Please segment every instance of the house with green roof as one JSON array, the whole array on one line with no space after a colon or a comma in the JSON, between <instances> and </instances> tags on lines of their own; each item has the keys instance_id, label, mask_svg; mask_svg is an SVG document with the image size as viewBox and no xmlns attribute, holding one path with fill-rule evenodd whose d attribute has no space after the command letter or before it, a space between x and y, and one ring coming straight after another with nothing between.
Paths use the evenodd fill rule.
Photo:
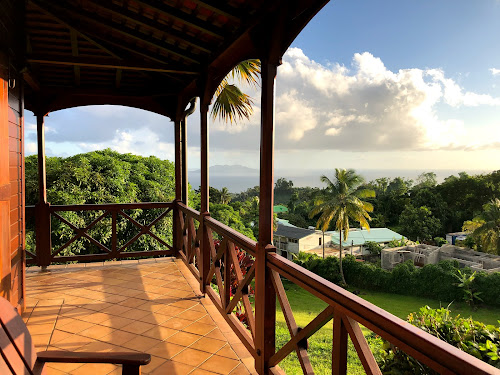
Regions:
<instances>
[{"instance_id":1,"label":"house with green roof","mask_svg":"<svg viewBox=\"0 0 500 375\"><path fill-rule=\"evenodd\" d=\"M274 213L278 214L282 213L286 213L288 212L288 208L284 205L280 204L279 205L275 205L273 208Z\"/></svg>"},{"instance_id":2,"label":"house with green roof","mask_svg":"<svg viewBox=\"0 0 500 375\"><path fill-rule=\"evenodd\" d=\"M400 240L404 238L402 235L387 228L371 228L370 230L364 229L355 229L351 229L347 239L342 238L342 244L343 248L353 248L358 247L362 255L365 243L368 242L375 242L383 246L387 245L391 240ZM332 244L338 246L340 241L340 236L338 231L327 232L331 237Z\"/></svg>"}]
</instances>

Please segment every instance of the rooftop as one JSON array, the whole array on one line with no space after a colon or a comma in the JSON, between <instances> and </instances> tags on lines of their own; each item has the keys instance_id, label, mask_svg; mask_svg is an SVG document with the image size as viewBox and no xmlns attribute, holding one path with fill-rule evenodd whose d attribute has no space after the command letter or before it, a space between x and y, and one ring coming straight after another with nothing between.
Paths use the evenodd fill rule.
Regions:
<instances>
[{"instance_id":1,"label":"rooftop","mask_svg":"<svg viewBox=\"0 0 500 375\"><path fill-rule=\"evenodd\" d=\"M369 230L364 229L362 230L358 229L349 231L347 241L342 241L342 246L359 246L364 244L369 241L380 243L388 242L394 239L399 240L403 238L403 236L387 228L372 228ZM335 231L331 233L332 242L335 244L339 244L339 232Z\"/></svg>"},{"instance_id":2,"label":"rooftop","mask_svg":"<svg viewBox=\"0 0 500 375\"><path fill-rule=\"evenodd\" d=\"M276 230L273 235L280 236L281 236L294 239L300 239L308 236L315 233L315 231L307 229L301 228L296 227L289 224L282 224L279 222Z\"/></svg>"}]
</instances>

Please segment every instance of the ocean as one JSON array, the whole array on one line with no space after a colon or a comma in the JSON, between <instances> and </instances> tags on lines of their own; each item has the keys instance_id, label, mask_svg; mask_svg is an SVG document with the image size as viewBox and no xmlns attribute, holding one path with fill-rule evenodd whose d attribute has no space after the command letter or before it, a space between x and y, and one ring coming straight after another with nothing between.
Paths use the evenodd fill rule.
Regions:
<instances>
[{"instance_id":1,"label":"ocean","mask_svg":"<svg viewBox=\"0 0 500 375\"><path fill-rule=\"evenodd\" d=\"M215 166L214 171L210 170L210 186L219 189L226 186L231 193L238 193L244 191L249 188L259 185L259 170L241 167L241 173L236 166L230 166L230 168L226 168L226 172L221 171L221 166ZM329 177L333 176L333 170L275 170L275 181L282 177L293 181L294 187L321 187L325 185L320 182L320 176L324 174ZM381 169L357 169L356 171L364 177L366 181L370 181L384 177L390 178L401 177L408 179L416 180L420 174L432 171L428 170ZM464 170L433 170L432 172L436 173L438 183L443 182L445 178L454 175L457 175ZM200 184L200 174L199 170L188 171L188 178L189 182L193 188L197 189ZM480 170L465 170L470 175L489 173L492 171ZM232 173L227 173L229 169Z\"/></svg>"}]
</instances>

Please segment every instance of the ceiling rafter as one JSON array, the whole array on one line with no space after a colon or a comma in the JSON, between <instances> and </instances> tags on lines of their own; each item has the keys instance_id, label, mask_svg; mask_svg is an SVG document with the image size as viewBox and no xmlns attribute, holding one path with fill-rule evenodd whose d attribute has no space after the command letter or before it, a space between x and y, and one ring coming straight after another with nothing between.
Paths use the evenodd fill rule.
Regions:
<instances>
[{"instance_id":1,"label":"ceiling rafter","mask_svg":"<svg viewBox=\"0 0 500 375\"><path fill-rule=\"evenodd\" d=\"M234 7L228 6L226 1L221 1L213 0L209 2L205 0L189 0L192 2L216 13L224 16L236 23L242 23L240 18L242 15L242 11L238 12Z\"/></svg>"},{"instance_id":2,"label":"ceiling rafter","mask_svg":"<svg viewBox=\"0 0 500 375\"><path fill-rule=\"evenodd\" d=\"M86 12L80 9L77 13L59 5L47 5L51 13L56 14L69 20L70 24L78 24L80 29L90 28L90 24L102 28L116 32L120 34L162 50L167 53L175 55L181 58L196 64L200 64L200 62L191 54L186 50L183 50L177 47L167 45L160 40L116 23L111 24L109 19L97 16L95 13ZM80 21L84 21L85 25ZM44 1L42 0L34 0L37 1Z\"/></svg>"},{"instance_id":3,"label":"ceiling rafter","mask_svg":"<svg viewBox=\"0 0 500 375\"><path fill-rule=\"evenodd\" d=\"M61 65L78 67L82 66L87 67L102 68L128 70L160 72L175 74L197 75L199 73L195 71L170 69L167 65L155 63L148 63L130 60L109 58L85 57L78 56L70 58L59 55L42 55L44 56L29 55L26 60L30 63L34 63L52 65Z\"/></svg>"},{"instance_id":4,"label":"ceiling rafter","mask_svg":"<svg viewBox=\"0 0 500 375\"><path fill-rule=\"evenodd\" d=\"M80 36L95 46L105 51L110 55L116 58L121 58L115 54L111 51L110 51L99 43L89 37L83 32L79 28L75 28L75 27L69 24L59 17L51 12L46 8L47 3L43 0L29 0L29 2L39 9L43 13L51 17L56 20L59 24L63 25L71 30L75 30Z\"/></svg>"},{"instance_id":5,"label":"ceiling rafter","mask_svg":"<svg viewBox=\"0 0 500 375\"><path fill-rule=\"evenodd\" d=\"M191 37L172 28L166 29L159 26L155 26L151 24L152 19L150 18L130 10L125 7L121 7L116 5L111 2L105 1L95 2L97 1L89 1L92 5L124 18L134 23L171 37L176 40L191 46L206 53L210 53L211 50L202 45L201 41L197 38Z\"/></svg>"},{"instance_id":6,"label":"ceiling rafter","mask_svg":"<svg viewBox=\"0 0 500 375\"><path fill-rule=\"evenodd\" d=\"M78 37L76 31L73 29L71 29L70 32L72 55L74 57L78 57L79 53L78 48ZM75 81L76 86L80 86L80 66L76 65L75 65L73 69L74 69Z\"/></svg>"},{"instance_id":7,"label":"ceiling rafter","mask_svg":"<svg viewBox=\"0 0 500 375\"><path fill-rule=\"evenodd\" d=\"M153 10L164 15L169 18L176 20L182 23L219 39L224 39L223 35L221 34L222 30L218 28L205 23L201 19L192 16L187 13L183 12L178 9L168 5L161 1L155 0L151 0L147 2L139 0L134 0L135 3L137 3L143 7L152 9Z\"/></svg>"}]
</instances>

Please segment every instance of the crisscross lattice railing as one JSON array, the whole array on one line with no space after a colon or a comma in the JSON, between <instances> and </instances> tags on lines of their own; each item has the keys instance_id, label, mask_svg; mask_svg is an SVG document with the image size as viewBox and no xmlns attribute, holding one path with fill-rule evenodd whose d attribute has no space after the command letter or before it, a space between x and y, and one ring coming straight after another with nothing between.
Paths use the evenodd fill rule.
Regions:
<instances>
[{"instance_id":1,"label":"crisscross lattice railing","mask_svg":"<svg viewBox=\"0 0 500 375\"><path fill-rule=\"evenodd\" d=\"M155 232L154 228L164 220L169 220L167 227L171 237L173 203L169 202L153 203L103 204L69 205L59 205L49 206L45 209L26 207L30 212L34 210L37 223L37 236L43 237L45 243L37 238L36 252L28 252L27 264L34 264L46 266L54 262L83 261L91 261L128 258L148 256L173 255L173 247L167 241L164 233ZM146 236L156 243L155 249L145 250L145 243L137 243L142 236ZM48 228L49 234L40 232L38 228ZM70 229L63 232L54 228L54 226ZM78 250L74 250L77 242L83 240L85 244L79 244ZM39 225L41 221L52 225Z\"/></svg>"},{"instance_id":2,"label":"crisscross lattice railing","mask_svg":"<svg viewBox=\"0 0 500 375\"><path fill-rule=\"evenodd\" d=\"M332 374L347 374L349 338L366 374L382 374L363 330L369 330L440 374L500 374L499 370L396 317L391 314L275 253L270 245L258 251L258 244L207 215L203 215L177 202L182 239L179 249L182 257L193 273L200 281L201 290L206 292L238 337L255 359L259 373L282 373L278 365L292 353L296 352L303 374L315 374L310 358L308 339L333 320L332 328L331 369ZM294 284L326 303L325 307L302 328L296 322L293 310L283 285L283 278ZM275 321L270 322L257 319L257 305L276 299L283 313L290 337L279 349L275 348L276 330ZM264 282L272 288L256 288L259 282ZM265 271L258 276L257 267L265 266ZM253 302L249 292L252 287L256 291ZM240 256L248 257L251 261L242 263ZM326 357L319 361L330 361ZM262 290L270 295L262 295Z\"/></svg>"}]
</instances>

